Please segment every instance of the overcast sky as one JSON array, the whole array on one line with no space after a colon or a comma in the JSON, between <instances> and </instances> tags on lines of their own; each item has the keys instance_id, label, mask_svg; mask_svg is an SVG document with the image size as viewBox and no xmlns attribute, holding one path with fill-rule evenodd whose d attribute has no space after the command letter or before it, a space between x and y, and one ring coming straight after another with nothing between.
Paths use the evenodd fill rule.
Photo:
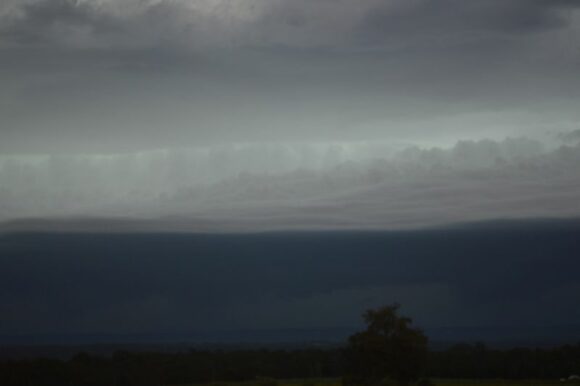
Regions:
<instances>
[{"instance_id":1,"label":"overcast sky","mask_svg":"<svg viewBox=\"0 0 580 386\"><path fill-rule=\"evenodd\" d=\"M482 214L501 216L505 208L517 217L576 214L580 182L574 173L580 154L577 138L580 125L580 1L570 0L2 0L0 8L0 218L78 214L165 215L197 212L231 203L254 198L285 198L268 206L294 214L294 207L305 208L305 200L343 193L339 207L350 207L356 202L387 197L393 205L412 196L418 182L439 190L445 174L448 192L407 204L411 212L383 214L380 224L411 224L479 219ZM416 207L439 208L444 197L465 198L468 215L439 216L427 211L417 213ZM499 184L506 190L493 210L482 204L486 187ZM490 183L476 190L479 178L475 171L487 173ZM536 199L524 204L517 197L530 196L530 183ZM363 196L352 200L352 186L360 186ZM373 213L357 212L362 222ZM321 174L297 177L304 170ZM321 181L335 181L321 188L315 184ZM531 172L522 176L522 161ZM247 216L236 208L235 218ZM258 174L258 182L247 179Z\"/></svg>"},{"instance_id":2,"label":"overcast sky","mask_svg":"<svg viewBox=\"0 0 580 386\"><path fill-rule=\"evenodd\" d=\"M4 0L0 5L0 151L5 153L118 152L220 142L396 140L438 144L464 139L565 131L577 128L580 87L580 3L574 0L314 0Z\"/></svg>"}]
</instances>

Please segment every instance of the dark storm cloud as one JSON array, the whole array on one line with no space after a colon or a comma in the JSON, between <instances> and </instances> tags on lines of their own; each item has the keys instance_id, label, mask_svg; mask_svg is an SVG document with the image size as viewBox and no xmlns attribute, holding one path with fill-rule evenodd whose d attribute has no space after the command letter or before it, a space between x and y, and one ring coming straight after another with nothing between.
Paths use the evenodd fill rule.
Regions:
<instances>
[{"instance_id":1,"label":"dark storm cloud","mask_svg":"<svg viewBox=\"0 0 580 386\"><path fill-rule=\"evenodd\" d=\"M579 5L576 1L556 0L463 1L453 0L434 1L366 0L354 3L341 0L313 2L280 0L271 2L260 0L253 0L240 4L225 1L189 3L185 1L127 1L120 5L109 1L37 0L11 3L4 7L13 10L1 20L2 41L20 44L40 44L88 46L132 46L178 45L183 49L207 45L248 46L272 45L299 46L322 45L351 47L367 44L391 44L399 46L418 37L450 39L449 43L469 37L480 39L489 35L500 38L564 27L571 22L568 10Z\"/></svg>"},{"instance_id":2,"label":"dark storm cloud","mask_svg":"<svg viewBox=\"0 0 580 386\"><path fill-rule=\"evenodd\" d=\"M177 2L163 2L148 5L145 1L127 1L118 7L123 12L117 12L114 4L95 1L59 0L41 0L25 2L10 13L0 20L0 43L10 46L36 48L66 48L76 50L95 49L109 49L122 48L128 50L139 49L147 47L153 50L157 48L178 46L183 39L189 39L194 32L190 27L194 20L184 19L184 6ZM114 58L115 52L110 53Z\"/></svg>"},{"instance_id":3,"label":"dark storm cloud","mask_svg":"<svg viewBox=\"0 0 580 386\"><path fill-rule=\"evenodd\" d=\"M84 31L92 34L106 33L119 27L113 20L90 7L86 4L68 0L52 0L48 1L25 2L19 10L21 14L16 17L8 19L1 30L2 42L23 45L51 45L59 43L58 39L67 39L71 37L66 34L75 35Z\"/></svg>"},{"instance_id":4,"label":"dark storm cloud","mask_svg":"<svg viewBox=\"0 0 580 386\"><path fill-rule=\"evenodd\" d=\"M436 140L436 136L456 139L491 136L522 135L548 125L557 130L565 129L578 118L578 52L577 45L578 9L572 1L513 0L469 1L334 0L316 1L262 0L232 1L58 0L10 0L0 4L0 78L1 152L17 152L116 152L221 142L309 140Z\"/></svg>"},{"instance_id":5,"label":"dark storm cloud","mask_svg":"<svg viewBox=\"0 0 580 386\"><path fill-rule=\"evenodd\" d=\"M472 39L509 37L515 35L539 32L546 30L565 27L570 21L565 13L569 8L579 6L577 1L515 0L504 1L500 0L476 1L445 0L441 1L403 1L385 2L370 10L360 25L362 36L374 42L391 41L406 37L410 38L426 34L430 35L434 40L445 38L451 42ZM433 43L433 39L427 41Z\"/></svg>"}]
</instances>

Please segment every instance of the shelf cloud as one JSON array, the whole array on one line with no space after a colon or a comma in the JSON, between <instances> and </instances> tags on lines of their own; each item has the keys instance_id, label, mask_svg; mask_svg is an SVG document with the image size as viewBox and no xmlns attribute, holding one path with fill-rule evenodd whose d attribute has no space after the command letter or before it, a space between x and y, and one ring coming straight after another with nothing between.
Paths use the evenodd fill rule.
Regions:
<instances>
[{"instance_id":1,"label":"shelf cloud","mask_svg":"<svg viewBox=\"0 0 580 386\"><path fill-rule=\"evenodd\" d=\"M578 1L554 0L411 0L252 0L244 1L126 0L4 0L0 6L0 117L0 218L5 221L13 219L117 215L123 218L163 218L179 216L211 224L210 229L234 229L422 226L495 217L540 217L578 214L577 144L580 54L577 37L580 30L580 7Z\"/></svg>"},{"instance_id":2,"label":"shelf cloud","mask_svg":"<svg viewBox=\"0 0 580 386\"><path fill-rule=\"evenodd\" d=\"M577 171L580 160L580 145L564 145L550 148L537 141L523 138L509 138L502 141L463 141L450 148L395 147L378 143L338 143L250 144L112 155L72 155L67 156L5 157L0 164L1 204L4 221L25 218L85 218L112 217L123 221L134 220L129 229L137 230L224 231L250 231L304 229L401 229L505 218L567 217L580 215L580 181Z\"/></svg>"}]
</instances>

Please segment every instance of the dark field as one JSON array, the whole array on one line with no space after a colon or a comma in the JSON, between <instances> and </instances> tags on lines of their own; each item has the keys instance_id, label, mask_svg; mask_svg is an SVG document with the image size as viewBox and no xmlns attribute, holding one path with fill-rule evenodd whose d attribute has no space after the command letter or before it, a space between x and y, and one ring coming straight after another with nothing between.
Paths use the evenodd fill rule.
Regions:
<instances>
[{"instance_id":1,"label":"dark field","mask_svg":"<svg viewBox=\"0 0 580 386\"><path fill-rule=\"evenodd\" d=\"M554 221L497 222L437 229L397 232L333 232L242 234L170 234L4 233L0 240L0 342L17 344L158 343L285 343L312 341L341 342L361 325L360 314L365 309L397 301L403 304L403 313L412 316L418 326L425 328L433 341L484 341L490 344L518 345L575 343L580 331L580 282L580 224L578 220Z\"/></svg>"}]
</instances>

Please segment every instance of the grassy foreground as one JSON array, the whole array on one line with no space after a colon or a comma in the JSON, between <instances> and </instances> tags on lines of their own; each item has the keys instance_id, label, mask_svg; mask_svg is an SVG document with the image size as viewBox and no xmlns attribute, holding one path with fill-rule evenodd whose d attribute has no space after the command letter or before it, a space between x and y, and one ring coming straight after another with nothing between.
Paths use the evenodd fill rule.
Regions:
<instances>
[{"instance_id":1,"label":"grassy foreground","mask_svg":"<svg viewBox=\"0 0 580 386\"><path fill-rule=\"evenodd\" d=\"M532 386L536 385L537 386L564 385L568 384L555 380L504 380L498 379L500 380L432 380L435 386L496 386Z\"/></svg>"}]
</instances>

